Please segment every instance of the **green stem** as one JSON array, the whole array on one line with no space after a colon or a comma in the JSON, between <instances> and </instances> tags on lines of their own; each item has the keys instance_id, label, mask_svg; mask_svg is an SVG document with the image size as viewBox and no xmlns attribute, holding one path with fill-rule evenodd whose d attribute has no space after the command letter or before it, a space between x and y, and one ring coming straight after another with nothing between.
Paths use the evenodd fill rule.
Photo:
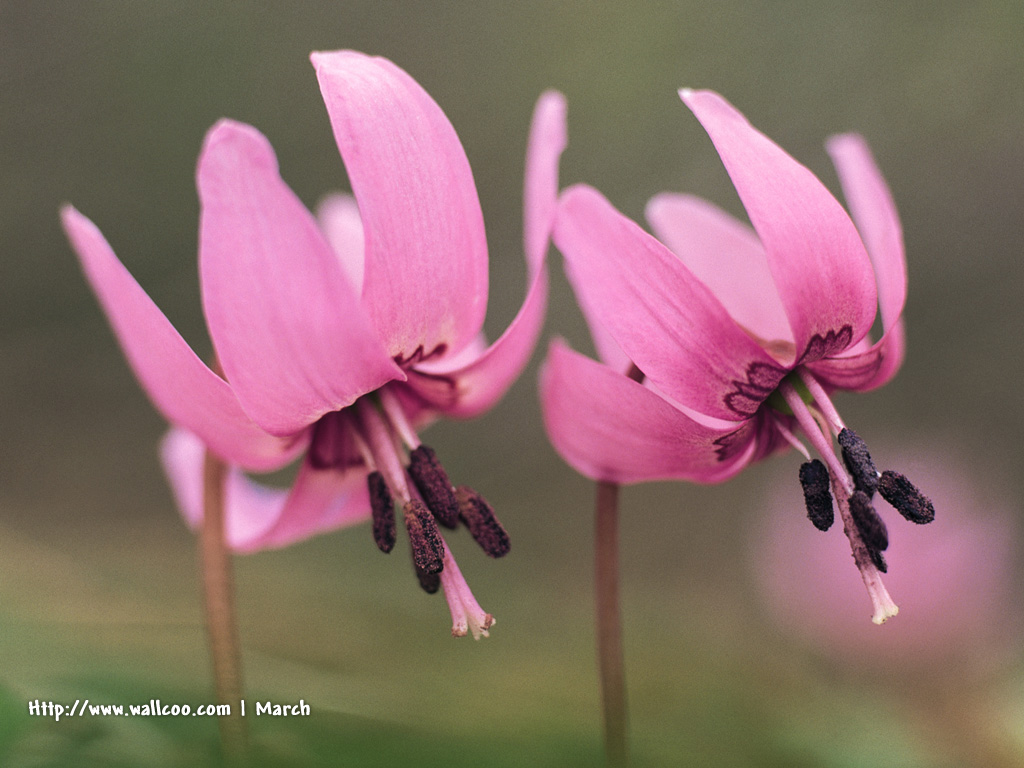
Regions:
<instances>
[{"instance_id":1,"label":"green stem","mask_svg":"<svg viewBox=\"0 0 1024 768\"><path fill-rule=\"evenodd\" d=\"M227 765L239 766L244 764L247 748L247 737L245 723L239 710L243 693L240 646L235 616L231 557L227 547L225 533L224 492L227 468L223 461L207 451L204 458L204 514L199 536L199 554L201 566L208 640L212 661L217 703L230 705L231 715L218 717L222 749Z\"/></svg>"},{"instance_id":2,"label":"green stem","mask_svg":"<svg viewBox=\"0 0 1024 768\"><path fill-rule=\"evenodd\" d=\"M608 768L621 768L628 764L626 694L623 645L619 600L618 529L618 506L619 484L599 480L596 487L595 522L595 582L597 651L603 710L605 748Z\"/></svg>"}]
</instances>

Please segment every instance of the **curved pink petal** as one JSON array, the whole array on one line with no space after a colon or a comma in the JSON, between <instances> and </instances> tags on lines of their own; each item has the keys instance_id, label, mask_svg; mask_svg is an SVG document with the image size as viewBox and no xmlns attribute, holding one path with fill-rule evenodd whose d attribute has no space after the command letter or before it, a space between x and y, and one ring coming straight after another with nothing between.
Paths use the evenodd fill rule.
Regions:
<instances>
[{"instance_id":1,"label":"curved pink petal","mask_svg":"<svg viewBox=\"0 0 1024 768\"><path fill-rule=\"evenodd\" d=\"M667 248L619 212L594 189L582 185L570 188L562 195L553 238L564 257L581 303L592 307L597 317L629 358L665 395L700 413L731 422L751 416L786 373L765 350L737 325L716 297Z\"/></svg>"},{"instance_id":2,"label":"curved pink petal","mask_svg":"<svg viewBox=\"0 0 1024 768\"><path fill-rule=\"evenodd\" d=\"M230 386L202 362L118 259L95 225L71 206L65 206L61 212L63 225L133 371L156 408L172 423L194 431L218 456L252 470L269 471L285 465L303 450L308 442L307 434L285 439L271 436L258 427L243 411Z\"/></svg>"},{"instance_id":3,"label":"curved pink petal","mask_svg":"<svg viewBox=\"0 0 1024 768\"><path fill-rule=\"evenodd\" d=\"M311 54L337 143L359 206L365 233L366 265L362 301L390 355L406 361L418 352L429 355L440 346L455 352L480 331L486 309L488 284L487 249L482 215L469 164L453 127L435 102L409 75L387 60L348 51Z\"/></svg>"},{"instance_id":4,"label":"curved pink petal","mask_svg":"<svg viewBox=\"0 0 1024 768\"><path fill-rule=\"evenodd\" d=\"M555 215L559 186L559 159L567 144L567 107L564 95L555 91L547 91L540 97L534 111L528 143L524 187L524 245L531 281L544 264Z\"/></svg>"},{"instance_id":5,"label":"curved pink petal","mask_svg":"<svg viewBox=\"0 0 1024 768\"><path fill-rule=\"evenodd\" d=\"M682 479L705 483L719 482L736 474L749 462L754 446L753 421L715 429L698 423L648 389L625 376L572 350L558 339L551 343L541 374L540 389L543 415L549 438L562 457L579 472L592 479L628 483L665 479Z\"/></svg>"},{"instance_id":6,"label":"curved pink petal","mask_svg":"<svg viewBox=\"0 0 1024 768\"><path fill-rule=\"evenodd\" d=\"M750 124L745 117L716 92L683 90L679 94L708 132L730 176L765 249L768 263L788 318L796 346L798 359L814 359L841 351L867 334L875 316L877 296L872 265L857 231L846 212L818 179L808 170Z\"/></svg>"},{"instance_id":7,"label":"curved pink petal","mask_svg":"<svg viewBox=\"0 0 1024 768\"><path fill-rule=\"evenodd\" d=\"M889 190L864 139L855 133L833 136L827 143L827 149L837 169L847 203L871 259L875 272L884 331L888 332L900 317L907 296L907 275L901 223Z\"/></svg>"},{"instance_id":8,"label":"curved pink petal","mask_svg":"<svg viewBox=\"0 0 1024 768\"><path fill-rule=\"evenodd\" d=\"M361 522L369 516L369 507L365 472L354 471L344 474L329 470L312 470L304 463L291 490L269 488L253 481L233 467L229 470L225 491L226 534L229 547L238 552L249 552L280 547L347 525ZM165 436L160 445L161 459L178 507L190 527L197 528L203 519L203 481L204 445L197 437L183 430L173 429Z\"/></svg>"},{"instance_id":9,"label":"curved pink petal","mask_svg":"<svg viewBox=\"0 0 1024 768\"><path fill-rule=\"evenodd\" d=\"M524 190L524 245L528 266L529 288L523 305L503 335L484 352L471 361L441 360L437 364L420 366L421 370L450 380L454 388L453 398L437 404L440 410L452 417L470 418L488 410L502 397L518 376L528 361L542 328L548 293L548 280L545 262L557 203L559 158L567 143L565 98L559 93L550 91L542 95L535 109L527 153ZM414 375L409 377L409 386L428 400L437 389L435 383Z\"/></svg>"},{"instance_id":10,"label":"curved pink petal","mask_svg":"<svg viewBox=\"0 0 1024 768\"><path fill-rule=\"evenodd\" d=\"M265 138L252 127L223 120L208 133L200 160L197 177L201 206L200 229L200 269L204 310L218 358L245 412L271 434L288 435L300 431L324 414L351 404L358 397L403 374L385 352L336 258L310 213L279 176L274 152Z\"/></svg>"},{"instance_id":11,"label":"curved pink petal","mask_svg":"<svg viewBox=\"0 0 1024 768\"><path fill-rule=\"evenodd\" d=\"M852 354L823 359L809 365L813 374L825 385L834 388L856 391L867 391L880 387L892 379L902 364L905 353L905 329L902 317L884 335L879 341L865 350Z\"/></svg>"},{"instance_id":12,"label":"curved pink petal","mask_svg":"<svg viewBox=\"0 0 1024 768\"><path fill-rule=\"evenodd\" d=\"M319 204L316 217L325 236L338 258L344 272L357 296L361 294L363 284L364 264L364 233L357 203L353 197L343 194L332 194L324 198Z\"/></svg>"},{"instance_id":13,"label":"curved pink petal","mask_svg":"<svg viewBox=\"0 0 1024 768\"><path fill-rule=\"evenodd\" d=\"M787 317L775 287L763 248L755 233L747 226L712 204L690 195L663 193L652 198L646 208L646 217L658 239L677 255L694 275L712 291L736 322L744 328L780 360L792 362L794 349L792 335Z\"/></svg>"}]
</instances>

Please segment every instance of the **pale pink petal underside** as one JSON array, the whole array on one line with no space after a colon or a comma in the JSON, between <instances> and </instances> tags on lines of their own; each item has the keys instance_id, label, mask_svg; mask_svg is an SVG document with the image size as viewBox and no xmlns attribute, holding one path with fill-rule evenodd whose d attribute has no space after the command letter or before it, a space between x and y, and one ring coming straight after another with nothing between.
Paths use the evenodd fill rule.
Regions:
<instances>
[{"instance_id":1,"label":"pale pink petal underside","mask_svg":"<svg viewBox=\"0 0 1024 768\"><path fill-rule=\"evenodd\" d=\"M554 233L555 242L563 254L581 303L589 306L620 347L658 389L671 398L700 413L731 422L751 416L786 373L763 348L738 326L715 296L667 248L619 212L594 189L580 185L569 189L562 195Z\"/></svg>"},{"instance_id":2,"label":"pale pink petal underside","mask_svg":"<svg viewBox=\"0 0 1024 768\"><path fill-rule=\"evenodd\" d=\"M430 372L443 375L452 381L455 389L454 398L440 408L449 416L468 418L486 411L500 399L519 375L529 359L543 324L548 292L548 279L545 261L554 219L558 190L558 166L560 156L566 145L566 103L561 93L550 91L542 95L535 109L527 153L524 190L524 244L528 267L528 291L523 305L503 335L484 352L471 362L441 361L441 365L423 366ZM412 375L408 383L415 389L421 380Z\"/></svg>"},{"instance_id":3,"label":"pale pink petal underside","mask_svg":"<svg viewBox=\"0 0 1024 768\"><path fill-rule=\"evenodd\" d=\"M95 225L71 206L65 206L61 212L63 225L133 371L156 408L172 423L193 431L219 456L250 469L267 471L281 467L304 449L309 437L302 434L291 440L274 437L261 430L243 411L230 386L202 362L118 259Z\"/></svg>"},{"instance_id":4,"label":"pale pink petal underside","mask_svg":"<svg viewBox=\"0 0 1024 768\"><path fill-rule=\"evenodd\" d=\"M816 356L835 353L863 337L870 329L876 310L877 295L871 263L859 235L848 215L820 181L807 169L751 125L741 113L715 92L682 90L680 95L710 136L732 180L766 252L768 263L792 329L799 359L812 348ZM827 343L809 345L816 335Z\"/></svg>"},{"instance_id":5,"label":"pale pink petal underside","mask_svg":"<svg viewBox=\"0 0 1024 768\"><path fill-rule=\"evenodd\" d=\"M888 332L900 317L907 296L907 275L901 223L890 192L864 139L855 133L833 136L826 145L836 167L847 203L872 261L876 277L884 332Z\"/></svg>"},{"instance_id":6,"label":"pale pink petal underside","mask_svg":"<svg viewBox=\"0 0 1024 768\"><path fill-rule=\"evenodd\" d=\"M201 206L200 231L200 268L204 309L218 358L244 410L266 431L280 435L292 434L315 422L322 414L348 406L358 397L403 374L384 351L334 253L310 213L278 175L277 161L269 142L253 127L223 120L209 132L201 155L197 177Z\"/></svg>"},{"instance_id":7,"label":"pale pink petal underside","mask_svg":"<svg viewBox=\"0 0 1024 768\"><path fill-rule=\"evenodd\" d=\"M646 217L655 235L679 257L695 276L708 286L734 319L771 351L779 350L777 357L784 360L787 356L780 351L788 349L791 362L793 341L789 323L774 283L763 248L756 234L746 225L711 203L690 195L663 192L651 199L646 208Z\"/></svg>"},{"instance_id":8,"label":"pale pink petal underside","mask_svg":"<svg viewBox=\"0 0 1024 768\"><path fill-rule=\"evenodd\" d=\"M317 209L317 219L324 234L338 258L344 272L358 297L362 292L364 268L364 234L357 203L352 196L343 194L331 194L322 200Z\"/></svg>"},{"instance_id":9,"label":"pale pink petal underside","mask_svg":"<svg viewBox=\"0 0 1024 768\"><path fill-rule=\"evenodd\" d=\"M364 472L350 472L344 475L333 470L313 470L304 464L291 490L267 487L248 478L236 468L230 467L225 486L225 526L228 545L232 550L242 553L281 547L329 531L365 520L370 512ZM174 429L165 436L160 447L162 463L180 511L191 528L197 529L203 520L203 480L204 446L198 438L184 430Z\"/></svg>"},{"instance_id":10,"label":"pale pink petal underside","mask_svg":"<svg viewBox=\"0 0 1024 768\"><path fill-rule=\"evenodd\" d=\"M542 370L540 387L543 415L549 438L562 457L579 472L592 479L628 483L665 479L682 479L705 483L719 482L737 474L746 464L752 455L754 430L752 422L715 429L698 423L645 387L599 363L577 353L556 339L551 345Z\"/></svg>"},{"instance_id":11,"label":"pale pink petal underside","mask_svg":"<svg viewBox=\"0 0 1024 768\"><path fill-rule=\"evenodd\" d=\"M481 210L469 163L454 129L437 104L410 76L389 61L350 51L311 54L333 129L360 211L365 233L366 264L362 300L391 356L409 359L419 351L428 355L441 346L455 352L480 331L486 309L488 283L486 238Z\"/></svg>"}]
</instances>

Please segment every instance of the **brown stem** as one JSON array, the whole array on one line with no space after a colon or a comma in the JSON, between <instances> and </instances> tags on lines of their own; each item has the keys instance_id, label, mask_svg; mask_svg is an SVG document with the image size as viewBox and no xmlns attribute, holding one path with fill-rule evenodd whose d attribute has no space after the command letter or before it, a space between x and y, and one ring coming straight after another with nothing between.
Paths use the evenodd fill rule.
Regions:
<instances>
[{"instance_id":1,"label":"brown stem","mask_svg":"<svg viewBox=\"0 0 1024 768\"><path fill-rule=\"evenodd\" d=\"M628 764L626 695L623 646L619 600L618 531L618 506L619 484L599 480L596 487L595 522L595 578L597 651L603 710L606 759L609 768L621 768Z\"/></svg>"},{"instance_id":2,"label":"brown stem","mask_svg":"<svg viewBox=\"0 0 1024 768\"><path fill-rule=\"evenodd\" d=\"M233 766L244 765L247 746L245 722L241 716L242 678L239 636L235 619L231 557L226 544L225 532L224 491L228 468L222 460L207 450L204 459L204 514L199 536L199 555L201 567L208 639L212 661L217 703L230 705L231 715L218 717L222 748L226 763Z\"/></svg>"}]
</instances>

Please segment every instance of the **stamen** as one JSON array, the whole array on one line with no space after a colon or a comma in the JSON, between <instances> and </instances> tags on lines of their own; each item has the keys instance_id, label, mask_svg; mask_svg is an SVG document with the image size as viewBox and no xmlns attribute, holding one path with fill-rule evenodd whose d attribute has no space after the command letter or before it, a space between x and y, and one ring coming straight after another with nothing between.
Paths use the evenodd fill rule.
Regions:
<instances>
[{"instance_id":1,"label":"stamen","mask_svg":"<svg viewBox=\"0 0 1024 768\"><path fill-rule=\"evenodd\" d=\"M833 433L838 433L846 427L823 387L805 367L800 367L797 372L818 407L829 423Z\"/></svg>"},{"instance_id":2,"label":"stamen","mask_svg":"<svg viewBox=\"0 0 1024 768\"><path fill-rule=\"evenodd\" d=\"M394 547L396 540L396 525L393 499L388 489L382 474L378 471L372 471L367 476L369 495L372 514L372 526L374 539L379 549L385 553L389 553Z\"/></svg>"},{"instance_id":3,"label":"stamen","mask_svg":"<svg viewBox=\"0 0 1024 768\"><path fill-rule=\"evenodd\" d=\"M789 406L811 444L823 459L828 467L833 479L833 483L841 485L847 498L852 493L854 489L833 451L831 440L819 427L811 413L791 383L783 379L777 390Z\"/></svg>"},{"instance_id":4,"label":"stamen","mask_svg":"<svg viewBox=\"0 0 1024 768\"><path fill-rule=\"evenodd\" d=\"M384 387L377 391L383 411L405 444L411 449L417 448L420 444L418 436L408 420L400 402L392 390L388 387Z\"/></svg>"},{"instance_id":5,"label":"stamen","mask_svg":"<svg viewBox=\"0 0 1024 768\"><path fill-rule=\"evenodd\" d=\"M882 473L879 480L878 489L883 498L908 520L918 524L924 524L934 521L935 511L931 500L924 496L906 477L899 473L887 470Z\"/></svg>"},{"instance_id":6,"label":"stamen","mask_svg":"<svg viewBox=\"0 0 1024 768\"><path fill-rule=\"evenodd\" d=\"M366 397L361 397L355 404L360 430L371 453L377 469L381 472L391 493L403 502L407 502L412 498L395 444L387 425L374 404Z\"/></svg>"},{"instance_id":7,"label":"stamen","mask_svg":"<svg viewBox=\"0 0 1024 768\"><path fill-rule=\"evenodd\" d=\"M470 533L486 554L493 558L500 558L510 551L510 540L506 531L496 517L491 507L479 493L465 486L461 486L456 489L460 518L467 527Z\"/></svg>"},{"instance_id":8,"label":"stamen","mask_svg":"<svg viewBox=\"0 0 1024 768\"><path fill-rule=\"evenodd\" d=\"M869 548L868 552L875 567L882 573L887 573L888 568L882 552L881 551Z\"/></svg>"},{"instance_id":9,"label":"stamen","mask_svg":"<svg viewBox=\"0 0 1024 768\"><path fill-rule=\"evenodd\" d=\"M855 487L866 494L870 498L875 492L878 486L878 478L879 474L864 441L852 430L845 428L840 431L837 439L842 451L843 460L853 479Z\"/></svg>"},{"instance_id":10,"label":"stamen","mask_svg":"<svg viewBox=\"0 0 1024 768\"><path fill-rule=\"evenodd\" d=\"M482 609L475 599L448 548L444 545L444 566L440 576L453 621L452 634L456 637L462 637L471 631L475 639L489 636L489 628L495 624L494 617Z\"/></svg>"},{"instance_id":11,"label":"stamen","mask_svg":"<svg viewBox=\"0 0 1024 768\"><path fill-rule=\"evenodd\" d=\"M875 511L867 494L859 490L850 497L849 505L852 518L863 540L869 551L878 552L884 551L889 545L887 530L884 522ZM879 570L886 570L880 567Z\"/></svg>"},{"instance_id":12,"label":"stamen","mask_svg":"<svg viewBox=\"0 0 1024 768\"><path fill-rule=\"evenodd\" d=\"M435 594L441 586L441 577L439 573L428 574L414 567L421 588L428 594Z\"/></svg>"},{"instance_id":13,"label":"stamen","mask_svg":"<svg viewBox=\"0 0 1024 768\"><path fill-rule=\"evenodd\" d=\"M782 437L795 449L802 454L807 461L811 460L810 453L800 440L782 423L781 419L773 415L773 424Z\"/></svg>"},{"instance_id":14,"label":"stamen","mask_svg":"<svg viewBox=\"0 0 1024 768\"><path fill-rule=\"evenodd\" d=\"M411 543L414 561L417 570L429 575L441 572L444 566L443 560L445 549L434 518L422 502L414 499L404 504L404 521Z\"/></svg>"},{"instance_id":15,"label":"stamen","mask_svg":"<svg viewBox=\"0 0 1024 768\"><path fill-rule=\"evenodd\" d=\"M422 444L410 452L410 460L408 471L428 508L441 524L452 529L458 524L459 507L452 484L432 449Z\"/></svg>"},{"instance_id":16,"label":"stamen","mask_svg":"<svg viewBox=\"0 0 1024 768\"><path fill-rule=\"evenodd\" d=\"M803 490L808 517L818 530L827 531L834 522L834 514L832 498L829 488L829 475L827 469L821 461L815 459L800 466L799 477Z\"/></svg>"}]
</instances>

